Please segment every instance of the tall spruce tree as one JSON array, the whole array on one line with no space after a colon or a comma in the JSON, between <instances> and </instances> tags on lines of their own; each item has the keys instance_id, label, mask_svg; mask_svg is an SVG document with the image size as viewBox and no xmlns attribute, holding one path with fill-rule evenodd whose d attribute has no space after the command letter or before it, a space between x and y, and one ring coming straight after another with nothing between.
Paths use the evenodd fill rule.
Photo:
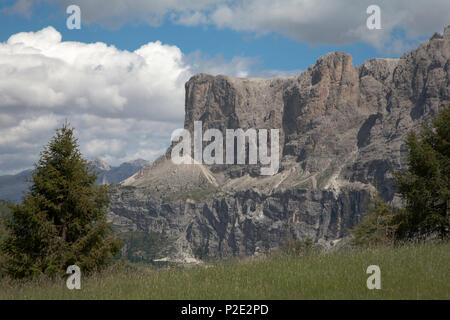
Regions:
<instances>
[{"instance_id":1,"label":"tall spruce tree","mask_svg":"<svg viewBox=\"0 0 450 320\"><path fill-rule=\"evenodd\" d=\"M409 150L408 159L408 166L405 172L395 174L398 190L405 202L405 211L395 219L399 222L397 233L397 238L423 238L433 234L448 238L450 223L449 213L450 209L450 105L442 110L434 119L431 127L423 123L420 133L410 132L407 138L407 145Z\"/></svg>"},{"instance_id":2,"label":"tall spruce tree","mask_svg":"<svg viewBox=\"0 0 450 320\"><path fill-rule=\"evenodd\" d=\"M32 175L32 184L22 203L12 207L11 218L6 222L7 238L3 241L1 248L6 259L5 265L6 273L15 278L27 278L42 274L53 276L65 273L67 266L77 264L83 272L97 271L103 269L120 248L120 241L113 236L106 220L106 214L108 199L106 187L95 185L97 176L86 160L82 158L77 141L74 137L74 130L66 122L61 128L56 130L56 134L44 149Z\"/></svg>"}]
</instances>

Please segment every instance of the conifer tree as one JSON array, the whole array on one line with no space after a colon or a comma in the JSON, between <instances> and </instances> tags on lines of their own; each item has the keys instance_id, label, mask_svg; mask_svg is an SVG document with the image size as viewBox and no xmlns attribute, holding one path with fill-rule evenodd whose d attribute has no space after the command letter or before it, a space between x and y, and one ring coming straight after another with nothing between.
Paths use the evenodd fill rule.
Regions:
<instances>
[{"instance_id":1,"label":"conifer tree","mask_svg":"<svg viewBox=\"0 0 450 320\"><path fill-rule=\"evenodd\" d=\"M95 185L97 176L86 160L82 158L73 129L67 122L61 128L56 130L56 134L44 148L32 174L32 183L28 193L24 195L23 202L12 207L11 218L6 223L7 237L0 245L6 260L5 265L6 273L15 278L28 278L44 274L49 276L62 275L68 266L75 264L79 266L82 272L97 271L103 269L119 250L120 242L112 234L106 219L108 199L106 187Z\"/></svg>"},{"instance_id":2,"label":"conifer tree","mask_svg":"<svg viewBox=\"0 0 450 320\"><path fill-rule=\"evenodd\" d=\"M409 132L406 142L409 151L407 159L407 168L402 172L394 173L399 193L404 201L404 208L395 208L387 204L378 195L370 208L369 214L354 228L350 231L354 237L352 242L356 245L367 245L388 244L396 240L425 239L431 235L436 235L443 239L448 237L450 226L450 104L433 118L432 127L424 123L419 133Z\"/></svg>"},{"instance_id":3,"label":"conifer tree","mask_svg":"<svg viewBox=\"0 0 450 320\"><path fill-rule=\"evenodd\" d=\"M448 237L450 222L450 105L442 110L433 120L431 127L423 123L420 133L410 132L407 138L407 144L409 151L407 168L404 172L395 174L399 192L405 202L405 209L403 214L399 215L396 219L399 223L397 234L398 238L424 238L432 234L438 235L443 238Z\"/></svg>"},{"instance_id":4,"label":"conifer tree","mask_svg":"<svg viewBox=\"0 0 450 320\"><path fill-rule=\"evenodd\" d=\"M370 202L368 210L368 214L363 218L361 222L349 231L353 236L352 243L357 246L371 247L387 245L393 244L397 227L393 219L400 210L393 207L388 204L377 194L375 198Z\"/></svg>"}]
</instances>

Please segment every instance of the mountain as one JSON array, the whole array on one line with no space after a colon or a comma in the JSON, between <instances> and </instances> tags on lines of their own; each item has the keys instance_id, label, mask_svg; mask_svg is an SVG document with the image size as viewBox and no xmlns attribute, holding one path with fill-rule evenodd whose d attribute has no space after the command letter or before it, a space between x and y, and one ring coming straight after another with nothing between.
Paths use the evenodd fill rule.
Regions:
<instances>
[{"instance_id":1,"label":"mountain","mask_svg":"<svg viewBox=\"0 0 450 320\"><path fill-rule=\"evenodd\" d=\"M27 181L31 179L31 175L32 169L28 170L25 170L14 175L8 175L0 176L0 200L10 200L14 202L19 202L22 198L23 192L27 190L29 184Z\"/></svg>"},{"instance_id":2,"label":"mountain","mask_svg":"<svg viewBox=\"0 0 450 320\"><path fill-rule=\"evenodd\" d=\"M199 252L214 256L250 255L280 247L286 240L311 238L315 241L327 245L333 245L347 235L347 230L355 225L366 212L369 201L377 189L385 200L399 204L391 171L403 168L407 151L404 141L408 131L419 127L422 121L428 122L444 106L450 102L450 27L446 27L443 35L437 34L414 50L405 53L398 59L371 59L358 66L353 66L351 55L341 52L333 52L320 57L317 62L297 77L266 79L247 79L203 74L195 75L186 83L185 128L192 132L195 121L203 121L203 129L216 128L225 133L225 129L280 129L280 168L277 174L270 176L259 176L260 165L175 165L170 158L172 145L164 155L113 190L108 218L123 232L147 232L165 235L177 252L170 259L190 260Z\"/></svg>"},{"instance_id":3,"label":"mountain","mask_svg":"<svg viewBox=\"0 0 450 320\"><path fill-rule=\"evenodd\" d=\"M117 167L111 167L105 162L100 159L96 158L92 160L92 164L95 168L98 174L97 184L117 184L133 175L137 172L141 170L149 162L143 159L139 159L127 162L121 164Z\"/></svg>"},{"instance_id":4,"label":"mountain","mask_svg":"<svg viewBox=\"0 0 450 320\"><path fill-rule=\"evenodd\" d=\"M102 160L98 158L94 158L91 163L99 175L97 182L99 184L114 184L126 179L133 175L144 167L148 162L145 160L139 159L123 163L117 167L112 167ZM9 200L15 202L20 202L24 191L27 191L29 183L26 182L31 179L32 170L30 169L14 175L8 175L0 176L0 200Z\"/></svg>"}]
</instances>

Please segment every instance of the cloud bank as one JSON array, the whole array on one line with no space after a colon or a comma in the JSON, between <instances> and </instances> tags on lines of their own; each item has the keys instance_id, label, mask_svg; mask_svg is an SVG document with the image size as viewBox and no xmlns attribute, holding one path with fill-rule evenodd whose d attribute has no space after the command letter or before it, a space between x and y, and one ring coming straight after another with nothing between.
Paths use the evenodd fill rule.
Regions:
<instances>
[{"instance_id":1,"label":"cloud bank","mask_svg":"<svg viewBox=\"0 0 450 320\"><path fill-rule=\"evenodd\" d=\"M62 41L61 34L51 26L40 31L16 34L0 45L0 174L14 172L31 166L37 159L42 147L66 119L76 128L82 153L87 157L100 157L114 165L136 158L151 160L162 153L170 142L170 134L176 128L183 126L184 114L184 84L194 73L203 72L228 74L234 76L252 76L252 67L257 61L252 58L236 57L230 61L219 58L204 57L200 52L184 55L178 47L163 44L159 41L147 43L133 52L118 49L103 43L87 43Z\"/></svg>"}]
</instances>

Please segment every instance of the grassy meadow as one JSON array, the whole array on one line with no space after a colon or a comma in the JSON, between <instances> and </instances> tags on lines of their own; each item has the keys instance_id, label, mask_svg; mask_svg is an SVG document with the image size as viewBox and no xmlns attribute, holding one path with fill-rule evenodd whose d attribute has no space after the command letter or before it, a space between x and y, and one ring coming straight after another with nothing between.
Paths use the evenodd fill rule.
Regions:
<instances>
[{"instance_id":1,"label":"grassy meadow","mask_svg":"<svg viewBox=\"0 0 450 320\"><path fill-rule=\"evenodd\" d=\"M0 280L0 299L188 299L450 299L450 243L431 244L427 244L369 249L355 249L303 256L275 254L265 257L234 259L187 267L155 267L137 264L116 266L105 272L81 278L81 290L67 290L64 280L39 280L21 283L5 279ZM367 290L366 281L369 276L366 272L368 265L378 265L381 270L381 290Z\"/></svg>"}]
</instances>

